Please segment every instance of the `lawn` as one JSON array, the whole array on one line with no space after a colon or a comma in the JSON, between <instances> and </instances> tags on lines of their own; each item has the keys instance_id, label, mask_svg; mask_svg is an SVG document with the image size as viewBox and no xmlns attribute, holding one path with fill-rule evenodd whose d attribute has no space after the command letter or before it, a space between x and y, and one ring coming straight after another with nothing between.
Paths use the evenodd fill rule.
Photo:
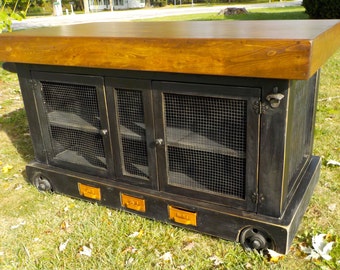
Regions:
<instances>
[{"instance_id":1,"label":"lawn","mask_svg":"<svg viewBox=\"0 0 340 270\"><path fill-rule=\"evenodd\" d=\"M194 14L164 17L160 17L140 20L135 21L179 21L177 20L186 21L192 20L195 21L201 21L224 20L289 20L308 19L308 16L305 12L304 7L300 6L292 6L294 7L274 8L248 9L248 14L243 14L226 16L214 13Z\"/></svg>"},{"instance_id":2,"label":"lawn","mask_svg":"<svg viewBox=\"0 0 340 270\"><path fill-rule=\"evenodd\" d=\"M169 269L284 269L288 270L313 269L340 269L340 263L340 180L340 166L331 165L330 161L340 161L340 49L324 66L322 71L315 133L314 154L324 157L320 179L289 253L277 262L270 262L263 256L254 252L245 252L238 243L230 242L150 220L131 214L107 208L56 194L42 193L25 181L25 164L34 158L23 104L16 75L0 69L0 269ZM327 234L328 239L335 241L331 254L332 260L306 260L306 256L298 248L299 244L310 243L312 236L321 233Z\"/></svg>"}]
</instances>

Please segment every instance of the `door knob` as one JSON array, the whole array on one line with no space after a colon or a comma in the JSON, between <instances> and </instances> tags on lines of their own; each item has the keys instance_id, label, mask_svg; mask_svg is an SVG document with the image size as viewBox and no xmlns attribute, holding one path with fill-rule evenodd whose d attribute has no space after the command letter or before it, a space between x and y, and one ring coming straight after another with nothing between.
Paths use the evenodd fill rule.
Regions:
<instances>
[{"instance_id":1,"label":"door knob","mask_svg":"<svg viewBox=\"0 0 340 270\"><path fill-rule=\"evenodd\" d=\"M104 129L100 130L99 134L100 132L100 135L105 136L108 134L108 130L107 129Z\"/></svg>"},{"instance_id":2,"label":"door knob","mask_svg":"<svg viewBox=\"0 0 340 270\"><path fill-rule=\"evenodd\" d=\"M155 140L155 144L156 146L160 146L164 145L164 140L161 138L159 138Z\"/></svg>"}]
</instances>

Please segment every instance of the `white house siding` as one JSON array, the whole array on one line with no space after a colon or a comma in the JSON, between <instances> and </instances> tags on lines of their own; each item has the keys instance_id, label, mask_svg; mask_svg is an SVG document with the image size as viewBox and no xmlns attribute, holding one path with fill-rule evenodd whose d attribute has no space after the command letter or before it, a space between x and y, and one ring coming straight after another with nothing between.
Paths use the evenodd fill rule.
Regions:
<instances>
[{"instance_id":1,"label":"white house siding","mask_svg":"<svg viewBox=\"0 0 340 270\"><path fill-rule=\"evenodd\" d=\"M145 6L145 0L112 0L113 2L113 9L116 10L120 10L136 8L144 8ZM110 10L110 0L89 0L89 5L90 11L94 12L99 11L106 10Z\"/></svg>"}]
</instances>

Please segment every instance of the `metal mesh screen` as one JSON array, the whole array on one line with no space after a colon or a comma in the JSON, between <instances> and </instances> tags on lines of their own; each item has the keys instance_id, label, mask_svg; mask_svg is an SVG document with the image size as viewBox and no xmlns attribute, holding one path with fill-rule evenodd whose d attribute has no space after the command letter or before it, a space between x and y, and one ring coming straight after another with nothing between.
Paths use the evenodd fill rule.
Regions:
<instances>
[{"instance_id":1,"label":"metal mesh screen","mask_svg":"<svg viewBox=\"0 0 340 270\"><path fill-rule=\"evenodd\" d=\"M169 179L169 184L210 193L216 193L222 195L229 195L244 198L246 162L245 156L246 144L247 102L244 100L236 100L230 99L165 93L164 95L166 122L166 137L168 159Z\"/></svg>"},{"instance_id":2,"label":"metal mesh screen","mask_svg":"<svg viewBox=\"0 0 340 270\"><path fill-rule=\"evenodd\" d=\"M123 149L124 173L130 175L137 176L146 180L149 178L148 167L148 160L146 139L142 93L141 91L120 89L116 89L117 97L119 122L121 137L121 144Z\"/></svg>"},{"instance_id":3,"label":"metal mesh screen","mask_svg":"<svg viewBox=\"0 0 340 270\"><path fill-rule=\"evenodd\" d=\"M53 158L71 163L88 166L102 167L106 169L106 163L103 142L100 132L101 127L97 97L96 87L72 84L48 82L41 82L42 88L43 103L47 114L52 145Z\"/></svg>"}]
</instances>

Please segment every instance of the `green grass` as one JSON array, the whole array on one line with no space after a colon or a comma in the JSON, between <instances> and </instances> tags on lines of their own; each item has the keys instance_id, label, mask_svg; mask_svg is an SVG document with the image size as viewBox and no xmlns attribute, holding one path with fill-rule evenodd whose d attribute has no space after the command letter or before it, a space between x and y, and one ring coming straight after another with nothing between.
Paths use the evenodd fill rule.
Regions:
<instances>
[{"instance_id":1,"label":"green grass","mask_svg":"<svg viewBox=\"0 0 340 270\"><path fill-rule=\"evenodd\" d=\"M322 71L315 131L314 154L324 157L320 180L293 243L290 253L277 263L270 263L257 253L245 253L239 244L211 237L154 221L124 212L118 211L56 194L42 193L25 181L25 164L34 158L25 114L16 76L0 69L0 269L127 269L259 269L297 270L304 269L339 269L340 251L340 167L326 166L329 160L340 161L340 74L340 50L324 66ZM323 260L311 262L306 260L297 247L299 243L311 241L311 236L317 233L328 233L335 239L336 243L331 254L334 259L328 262ZM79 254L82 246L92 247L92 257ZM165 261L161 257L169 251L172 255L172 261ZM59 245L68 240L65 251L59 251ZM213 260L214 256L220 258L222 264L215 266ZM139 232L139 237L128 237L135 232ZM8 165L8 172L1 171Z\"/></svg>"},{"instance_id":2,"label":"green grass","mask_svg":"<svg viewBox=\"0 0 340 270\"><path fill-rule=\"evenodd\" d=\"M166 17L137 20L135 21L192 21L202 21L225 20L289 20L308 19L308 16L305 12L304 7L296 7L270 8L254 9L248 10L248 14L233 15L229 16L219 15L215 13L193 14Z\"/></svg>"}]
</instances>

